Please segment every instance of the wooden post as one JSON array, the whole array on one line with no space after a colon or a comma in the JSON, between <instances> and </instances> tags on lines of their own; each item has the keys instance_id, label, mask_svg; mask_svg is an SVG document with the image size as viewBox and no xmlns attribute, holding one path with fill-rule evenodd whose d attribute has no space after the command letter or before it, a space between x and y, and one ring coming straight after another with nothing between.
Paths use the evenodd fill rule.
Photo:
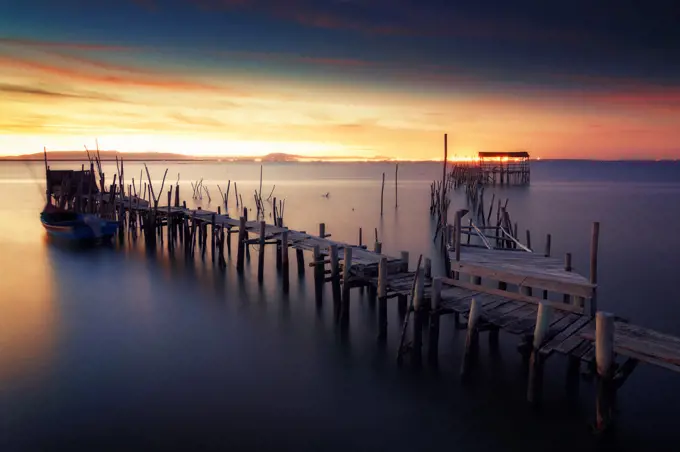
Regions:
<instances>
[{"instance_id":1,"label":"wooden post","mask_svg":"<svg viewBox=\"0 0 680 452\"><path fill-rule=\"evenodd\" d=\"M395 169L395 209L398 208L398 172L399 164L397 161Z\"/></svg>"},{"instance_id":2,"label":"wooden post","mask_svg":"<svg viewBox=\"0 0 680 452\"><path fill-rule=\"evenodd\" d=\"M298 248L294 251L296 251L296 258L297 264L298 276L302 278L305 274L304 261L304 254L302 249Z\"/></svg>"},{"instance_id":3,"label":"wooden post","mask_svg":"<svg viewBox=\"0 0 680 452\"><path fill-rule=\"evenodd\" d=\"M544 256L546 257L550 257L551 255L551 234L547 234L546 236L546 240ZM543 299L548 299L548 292L547 290L543 290Z\"/></svg>"},{"instance_id":4,"label":"wooden post","mask_svg":"<svg viewBox=\"0 0 680 452\"><path fill-rule=\"evenodd\" d=\"M596 321L595 341L597 377L598 379L596 405L596 429L601 432L605 431L612 426L615 405L616 389L613 379L614 375L614 335L615 331L614 316L606 312L597 312L595 317Z\"/></svg>"},{"instance_id":5,"label":"wooden post","mask_svg":"<svg viewBox=\"0 0 680 452\"><path fill-rule=\"evenodd\" d=\"M424 301L424 268L418 268L416 275L416 282L413 306L414 311L413 332L413 336L412 355L413 359L412 363L416 366L420 366L422 363L422 333L425 310Z\"/></svg>"},{"instance_id":6,"label":"wooden post","mask_svg":"<svg viewBox=\"0 0 680 452\"><path fill-rule=\"evenodd\" d=\"M281 236L281 253L282 257L283 279L283 289L284 293L288 293L289 289L289 271L288 234L288 230L283 230Z\"/></svg>"},{"instance_id":7,"label":"wooden post","mask_svg":"<svg viewBox=\"0 0 680 452\"><path fill-rule=\"evenodd\" d=\"M349 310L351 277L352 255L352 248L348 246L344 247L343 266L343 275L342 294L341 317L341 325L347 325L349 318Z\"/></svg>"},{"instance_id":8,"label":"wooden post","mask_svg":"<svg viewBox=\"0 0 680 452\"><path fill-rule=\"evenodd\" d=\"M377 254L382 254L382 243L378 241L376 241L374 245L374 252Z\"/></svg>"},{"instance_id":9,"label":"wooden post","mask_svg":"<svg viewBox=\"0 0 680 452\"><path fill-rule=\"evenodd\" d=\"M460 261L461 236L461 225L462 211L456 211L454 227L455 239L455 257L456 263Z\"/></svg>"},{"instance_id":10,"label":"wooden post","mask_svg":"<svg viewBox=\"0 0 680 452\"><path fill-rule=\"evenodd\" d=\"M239 220L238 242L237 247L237 272L243 272L244 266L245 243L244 242L246 238L246 221L245 217L241 216Z\"/></svg>"},{"instance_id":11,"label":"wooden post","mask_svg":"<svg viewBox=\"0 0 680 452\"><path fill-rule=\"evenodd\" d=\"M431 365L436 365L438 360L439 329L440 317L439 309L440 305L442 284L442 279L439 277L435 277L432 282L431 293L430 320L428 336L429 341L428 348L428 360Z\"/></svg>"},{"instance_id":12,"label":"wooden post","mask_svg":"<svg viewBox=\"0 0 680 452\"><path fill-rule=\"evenodd\" d=\"M258 282L262 284L263 278L265 253L266 243L265 245L266 227L266 221L260 221L259 238L258 264Z\"/></svg>"},{"instance_id":13,"label":"wooden post","mask_svg":"<svg viewBox=\"0 0 680 452\"><path fill-rule=\"evenodd\" d=\"M597 276L599 235L600 223L598 222L594 222L592 228L590 258L590 284L597 285ZM590 304L590 315L594 316L597 311L597 286L593 290L593 295Z\"/></svg>"},{"instance_id":14,"label":"wooden post","mask_svg":"<svg viewBox=\"0 0 680 452\"><path fill-rule=\"evenodd\" d=\"M408 272L409 264L409 252L407 251L401 251L401 263L402 261L401 270L403 272Z\"/></svg>"},{"instance_id":15,"label":"wooden post","mask_svg":"<svg viewBox=\"0 0 680 452\"><path fill-rule=\"evenodd\" d=\"M383 212L383 208L384 194L385 174L383 171L382 176L381 195L381 199L380 212L382 218Z\"/></svg>"},{"instance_id":16,"label":"wooden post","mask_svg":"<svg viewBox=\"0 0 680 452\"><path fill-rule=\"evenodd\" d=\"M430 258L425 258L424 261L424 277L430 279L431 277L431 270L432 262Z\"/></svg>"},{"instance_id":17,"label":"wooden post","mask_svg":"<svg viewBox=\"0 0 680 452\"><path fill-rule=\"evenodd\" d=\"M363 246L362 239L362 229L360 226L359 231L359 246L361 247Z\"/></svg>"},{"instance_id":18,"label":"wooden post","mask_svg":"<svg viewBox=\"0 0 680 452\"><path fill-rule=\"evenodd\" d=\"M531 236L530 231L528 228L526 231L526 247L530 249L532 249L531 244Z\"/></svg>"},{"instance_id":19,"label":"wooden post","mask_svg":"<svg viewBox=\"0 0 680 452\"><path fill-rule=\"evenodd\" d=\"M320 223L319 226L319 237L324 238L326 237L325 230L325 223Z\"/></svg>"},{"instance_id":20,"label":"wooden post","mask_svg":"<svg viewBox=\"0 0 680 452\"><path fill-rule=\"evenodd\" d=\"M443 173L441 189L441 203L440 205L442 209L444 209L446 198L446 176L448 156L448 146L447 133L444 136L444 154L443 169Z\"/></svg>"},{"instance_id":21,"label":"wooden post","mask_svg":"<svg viewBox=\"0 0 680 452\"><path fill-rule=\"evenodd\" d=\"M277 271L281 271L283 266L282 255L282 242L281 238L277 238L279 239L276 239L276 255L275 259L276 263L276 267Z\"/></svg>"},{"instance_id":22,"label":"wooden post","mask_svg":"<svg viewBox=\"0 0 680 452\"><path fill-rule=\"evenodd\" d=\"M332 292L334 308L336 311L339 309L341 300L340 273L339 259L338 250L338 246L335 244L331 244L329 254L330 252L331 278Z\"/></svg>"},{"instance_id":23,"label":"wooden post","mask_svg":"<svg viewBox=\"0 0 680 452\"><path fill-rule=\"evenodd\" d=\"M175 207L179 207L180 205L180 188L178 184L175 187Z\"/></svg>"},{"instance_id":24,"label":"wooden post","mask_svg":"<svg viewBox=\"0 0 680 452\"><path fill-rule=\"evenodd\" d=\"M246 257L250 262L250 246L246 244L245 247L245 251ZM245 207L243 207L243 215L245 219L246 223L248 220L248 209ZM244 232L244 240L247 240L249 237L249 235L246 228ZM243 205L243 203L240 204Z\"/></svg>"},{"instance_id":25,"label":"wooden post","mask_svg":"<svg viewBox=\"0 0 680 452\"><path fill-rule=\"evenodd\" d=\"M478 351L478 324L481 313L481 307L479 302L474 298L472 299L468 319L468 326L465 347L464 356L461 368L461 378L464 382L469 377L472 366L476 359Z\"/></svg>"},{"instance_id":26,"label":"wooden post","mask_svg":"<svg viewBox=\"0 0 680 452\"><path fill-rule=\"evenodd\" d=\"M170 190L168 193L167 220L166 224L167 226L168 249L172 249L172 239L173 241L172 232L172 228L171 221L172 223L171 208L171 202L172 194ZM123 202L122 198L121 200L121 204Z\"/></svg>"},{"instance_id":27,"label":"wooden post","mask_svg":"<svg viewBox=\"0 0 680 452\"><path fill-rule=\"evenodd\" d=\"M527 396L528 401L538 407L541 401L543 376L543 368L544 360L539 351L544 342L550 326L552 317L552 306L542 303L538 306L537 319L535 327L529 367L529 378Z\"/></svg>"},{"instance_id":28,"label":"wooden post","mask_svg":"<svg viewBox=\"0 0 680 452\"><path fill-rule=\"evenodd\" d=\"M379 263L378 286L378 338L380 342L384 343L387 335L387 306L386 302L387 288L387 275L388 271L387 266L387 257L382 257Z\"/></svg>"},{"instance_id":29,"label":"wooden post","mask_svg":"<svg viewBox=\"0 0 680 452\"><path fill-rule=\"evenodd\" d=\"M322 299L323 288L324 278L324 268L323 259L321 254L319 245L314 245L313 249L314 269L315 295L317 305L321 303Z\"/></svg>"},{"instance_id":30,"label":"wooden post","mask_svg":"<svg viewBox=\"0 0 680 452\"><path fill-rule=\"evenodd\" d=\"M572 271L572 257L571 253L566 253L565 256L565 271L570 272ZM570 297L568 294L564 294L563 297L563 302L565 303L569 303L570 301Z\"/></svg>"},{"instance_id":31,"label":"wooden post","mask_svg":"<svg viewBox=\"0 0 680 452\"><path fill-rule=\"evenodd\" d=\"M213 213L211 216L211 260L214 264L215 260L216 240L216 215Z\"/></svg>"}]
</instances>

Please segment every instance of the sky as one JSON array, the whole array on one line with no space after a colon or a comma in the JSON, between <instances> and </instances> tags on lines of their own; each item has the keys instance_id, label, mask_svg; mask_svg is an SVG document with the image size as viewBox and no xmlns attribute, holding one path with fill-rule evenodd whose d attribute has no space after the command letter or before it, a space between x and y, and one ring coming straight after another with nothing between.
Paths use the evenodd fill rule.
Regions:
<instances>
[{"instance_id":1,"label":"sky","mask_svg":"<svg viewBox=\"0 0 680 452\"><path fill-rule=\"evenodd\" d=\"M680 159L680 4L675 1L573 1L566 2L487 0L460 2L452 0L43 0L0 0L0 156L42 152L43 145L52 150L80 150L99 141L101 149L178 152L197 156L260 155L281 152L313 157L374 157L427 160L443 157L443 134L448 132L449 156L462 159L483 151L525 150L539 158L642 159Z\"/></svg>"}]
</instances>

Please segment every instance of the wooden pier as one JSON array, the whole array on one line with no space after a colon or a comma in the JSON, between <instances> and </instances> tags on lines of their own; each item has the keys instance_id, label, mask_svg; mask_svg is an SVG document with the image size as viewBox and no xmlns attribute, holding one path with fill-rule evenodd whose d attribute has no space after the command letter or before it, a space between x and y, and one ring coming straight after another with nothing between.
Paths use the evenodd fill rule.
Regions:
<instances>
[{"instance_id":1,"label":"wooden pier","mask_svg":"<svg viewBox=\"0 0 680 452\"><path fill-rule=\"evenodd\" d=\"M454 314L456 327L468 329L460 376L465 382L474 377L480 334L486 332L492 347L498 346L500 330L519 337L519 351L528 370L527 400L536 406L540 406L543 372L547 359L556 354L564 355L568 362L567 387L573 397L577 394L582 370L597 379L597 429L604 431L612 424L617 390L641 362L680 372L680 339L631 324L626 320L597 310L597 260L599 224L594 223L591 244L591 267L588 277L572 272L570 255L561 260L550 256L550 239L548 235L545 253L538 253L517 238L517 226L513 231L506 208L499 210L497 226L490 226L496 235L489 237L472 220L465 229L461 222L470 210L456 211L454 226L446 223L449 201L445 191L449 185L445 164L441 192L433 193L432 214L436 219L447 267L444 277L433 277L431 259L419 257L415 268L410 268L410 257L406 251L396 258L384 254L377 236L371 251L364 245L354 245L331 240L324 224L320 224L317 235L284 227L283 206L274 202L274 224L265 223L260 206L257 219L248 221L248 209L237 219L221 213L221 206L214 212L180 205L179 184L167 192L167 205L159 205L162 191L157 196L148 176L149 187L142 196L131 194L133 185L125 192L122 175L105 191L104 177L100 170L100 190L96 189L94 166L78 175L80 182L73 185L70 172L68 181L56 184L48 177L48 200L76 211L94 213L119 222L120 240L127 234L133 240L143 233L147 246L154 247L166 240L169 253L183 251L187 259L195 259L196 244L202 260L208 258L220 269L226 266L225 254L232 254L232 233L237 235L236 268L244 273L244 262L250 258L251 244L258 255L258 282L263 283L264 259L267 245L275 246L276 266L283 276L283 291L289 291L289 248L296 250L297 275L304 277L307 266L313 269L316 302L322 304L324 283L332 283L333 302L339 326L347 328L352 288L367 288L370 297L378 302L378 343L384 345L387 334L387 300L396 298L404 318L397 358L399 363L407 359L414 366L422 366L424 348L427 352L427 362L436 367L441 336L440 317ZM477 236L483 245L463 244L462 236ZM305 263L304 251L313 253L311 262ZM94 183L82 184L83 176ZM263 199L255 193L256 203Z\"/></svg>"}]
</instances>

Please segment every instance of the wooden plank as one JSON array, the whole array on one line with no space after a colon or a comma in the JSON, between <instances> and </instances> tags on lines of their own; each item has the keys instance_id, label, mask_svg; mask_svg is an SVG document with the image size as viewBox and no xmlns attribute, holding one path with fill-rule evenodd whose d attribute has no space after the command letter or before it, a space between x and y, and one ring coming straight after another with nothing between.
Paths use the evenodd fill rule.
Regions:
<instances>
[{"instance_id":1,"label":"wooden plank","mask_svg":"<svg viewBox=\"0 0 680 452\"><path fill-rule=\"evenodd\" d=\"M447 284L472 290L478 290L487 293L502 296L517 301L521 301L534 304L545 303L552 306L554 309L582 314L584 313L583 308L582 307L560 303L545 300L531 296L510 292L503 290L476 285L462 281L445 278L442 280Z\"/></svg>"},{"instance_id":2,"label":"wooden plank","mask_svg":"<svg viewBox=\"0 0 680 452\"><path fill-rule=\"evenodd\" d=\"M512 312L526 307L526 304L518 301L510 300L512 301L507 302L485 312L484 315L484 319L490 323L497 325L501 318L506 315Z\"/></svg>"},{"instance_id":3,"label":"wooden plank","mask_svg":"<svg viewBox=\"0 0 680 452\"><path fill-rule=\"evenodd\" d=\"M559 352L564 354L568 354L574 348L579 345L581 338L577 333L591 322L593 319L587 316L582 316L582 317L575 319L575 321L552 339L540 349L540 353L541 353L547 356L555 352ZM577 340L569 340L575 337Z\"/></svg>"},{"instance_id":4,"label":"wooden plank","mask_svg":"<svg viewBox=\"0 0 680 452\"><path fill-rule=\"evenodd\" d=\"M503 329L510 324L515 322L520 321L528 316L530 316L534 321L537 313L537 306L524 304L522 308L513 311L505 315L498 319L496 325Z\"/></svg>"},{"instance_id":5,"label":"wooden plank","mask_svg":"<svg viewBox=\"0 0 680 452\"><path fill-rule=\"evenodd\" d=\"M615 322L614 345L614 351L619 354L673 370L680 369L680 338L673 337L656 331L625 323L619 322ZM590 341L594 341L594 335L592 330L582 332L581 337Z\"/></svg>"},{"instance_id":6,"label":"wooden plank","mask_svg":"<svg viewBox=\"0 0 680 452\"><path fill-rule=\"evenodd\" d=\"M492 268L484 266L471 264L464 262L452 262L452 269L461 273L488 278L498 281L502 281L520 286L539 288L559 293L564 293L588 298L592 297L594 286L589 283L577 283L558 280L549 275L543 276L533 276L520 273L523 270L515 271L511 269L502 269L495 266Z\"/></svg>"}]
</instances>

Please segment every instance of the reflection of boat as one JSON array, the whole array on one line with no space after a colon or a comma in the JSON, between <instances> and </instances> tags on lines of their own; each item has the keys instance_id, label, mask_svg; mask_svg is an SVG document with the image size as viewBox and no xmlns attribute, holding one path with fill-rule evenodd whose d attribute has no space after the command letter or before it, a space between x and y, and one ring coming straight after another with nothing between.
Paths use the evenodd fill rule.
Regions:
<instances>
[{"instance_id":1,"label":"reflection of boat","mask_svg":"<svg viewBox=\"0 0 680 452\"><path fill-rule=\"evenodd\" d=\"M87 214L81 214L56 207L48 203L40 214L41 222L49 235L56 238L75 241L84 241L100 239L107 239L113 236L118 226L117 222L103 220L95 215Z\"/></svg>"}]
</instances>

